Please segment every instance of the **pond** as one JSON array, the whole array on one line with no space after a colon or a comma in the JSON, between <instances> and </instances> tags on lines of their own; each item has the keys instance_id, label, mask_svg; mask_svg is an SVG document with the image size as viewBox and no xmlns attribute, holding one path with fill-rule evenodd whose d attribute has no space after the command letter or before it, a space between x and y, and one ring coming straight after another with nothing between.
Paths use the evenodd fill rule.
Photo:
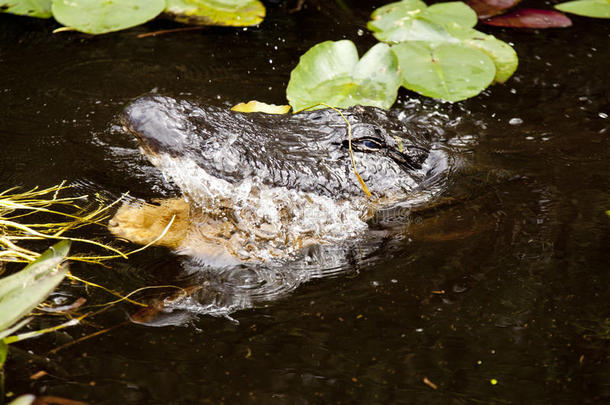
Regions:
<instances>
[{"instance_id":1,"label":"pond","mask_svg":"<svg viewBox=\"0 0 610 405\"><path fill-rule=\"evenodd\" d=\"M427 116L453 147L455 168L448 175L444 200L411 214L398 224L370 224L372 237L343 247L341 263L322 261L322 268L309 271L292 264L268 271L283 280L267 281L268 288L249 293L237 284L242 274L208 272L206 282L217 283L211 306L191 301L166 317L141 325L128 320L138 308L122 303L76 327L16 344L6 365L6 392L59 396L95 404L335 404L604 403L610 401L609 304L610 160L610 25L607 21L575 17L571 28L543 30L482 29L515 46L521 66L507 84L492 86L476 98L454 104L442 103L401 90L396 108ZM152 92L225 108L252 99L283 105L290 71L309 47L324 40L352 39L362 52L376 42L365 28L371 11L385 2L364 1L310 2L301 12L289 13L295 2L267 1L268 18L257 28L214 28L138 38L139 34L177 27L169 21L157 21L134 29L97 37L68 32L52 35L55 23L0 14L0 189L55 185L66 179L77 191L111 201L125 192L142 200L174 196L178 193L138 151L136 142L121 131L118 117L127 102L142 94ZM105 267L72 263L73 274L125 294L143 286L172 284L189 285L201 279L197 266L159 246ZM66 280L55 297L87 297L91 305L112 301L114 296ZM82 233L111 242L110 233L101 226ZM57 323L54 317L37 319L38 327ZM61 346L96 332L101 334L67 346ZM47 374L32 379L42 369Z\"/></svg>"}]
</instances>

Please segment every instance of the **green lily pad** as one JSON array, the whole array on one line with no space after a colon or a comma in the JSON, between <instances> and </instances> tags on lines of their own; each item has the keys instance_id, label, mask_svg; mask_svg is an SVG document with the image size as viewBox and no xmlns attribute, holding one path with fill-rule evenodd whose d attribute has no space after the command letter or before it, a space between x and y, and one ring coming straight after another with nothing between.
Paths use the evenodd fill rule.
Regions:
<instances>
[{"instance_id":1,"label":"green lily pad","mask_svg":"<svg viewBox=\"0 0 610 405\"><path fill-rule=\"evenodd\" d=\"M46 251L36 260L17 273L7 277L0 279L0 332L8 328L29 312L47 297L65 276L68 268L59 266L69 252L70 241L61 241Z\"/></svg>"},{"instance_id":2,"label":"green lily pad","mask_svg":"<svg viewBox=\"0 0 610 405\"><path fill-rule=\"evenodd\" d=\"M372 14L367 26L378 40L385 42L424 41L442 42L453 40L445 29L446 24L458 24L463 27L470 28L474 27L478 20L475 12L462 2L439 3L429 7L424 3L418 0L404 0L404 1L392 3L375 10Z\"/></svg>"},{"instance_id":3,"label":"green lily pad","mask_svg":"<svg viewBox=\"0 0 610 405\"><path fill-rule=\"evenodd\" d=\"M454 102L472 97L478 94L492 83L496 71L493 61L484 53L464 44L457 44L441 43L436 45L424 42L410 42L393 45L392 49L398 58L401 69L402 85L408 89L415 91L423 95Z\"/></svg>"},{"instance_id":4,"label":"green lily pad","mask_svg":"<svg viewBox=\"0 0 610 405\"><path fill-rule=\"evenodd\" d=\"M4 1L0 0L0 12L2 12L32 17L43 18L49 18L52 16L51 7L51 0L16 0Z\"/></svg>"},{"instance_id":5,"label":"green lily pad","mask_svg":"<svg viewBox=\"0 0 610 405\"><path fill-rule=\"evenodd\" d=\"M165 12L173 19L182 23L200 25L237 26L249 26L261 24L266 14L266 10L263 4L257 0L167 0L167 5Z\"/></svg>"},{"instance_id":6,"label":"green lily pad","mask_svg":"<svg viewBox=\"0 0 610 405\"><path fill-rule=\"evenodd\" d=\"M82 32L92 34L101 34L121 30L142 24L154 18L162 12L166 4L165 0L52 0L52 10L54 18L62 24Z\"/></svg>"},{"instance_id":7,"label":"green lily pad","mask_svg":"<svg viewBox=\"0 0 610 405\"><path fill-rule=\"evenodd\" d=\"M456 2L437 3L428 7L422 14L420 18L424 18L430 21L444 26L456 23L464 27L473 28L478 22L478 16L474 10L463 2L456 1Z\"/></svg>"},{"instance_id":8,"label":"green lily pad","mask_svg":"<svg viewBox=\"0 0 610 405\"><path fill-rule=\"evenodd\" d=\"M511 77L518 67L518 58L514 49L504 41L498 39L491 35L486 34L471 28L466 28L456 25L447 25L448 33L450 33L464 44L479 50L485 53L491 58L495 65L496 71L494 81L500 83L504 83Z\"/></svg>"},{"instance_id":9,"label":"green lily pad","mask_svg":"<svg viewBox=\"0 0 610 405\"><path fill-rule=\"evenodd\" d=\"M354 44L348 40L335 41L328 41L315 45L302 56L299 63L292 72L286 92L288 101L295 112L309 108L325 108L319 103L324 103L334 107L347 108L356 105L365 105L388 109L395 101L400 83L397 58L388 45L379 43L373 47L359 60L357 50Z\"/></svg>"},{"instance_id":10,"label":"green lily pad","mask_svg":"<svg viewBox=\"0 0 610 405\"><path fill-rule=\"evenodd\" d=\"M555 8L561 11L587 17L602 18L610 18L610 0L578 0L576 1L572 1L555 5Z\"/></svg>"}]
</instances>

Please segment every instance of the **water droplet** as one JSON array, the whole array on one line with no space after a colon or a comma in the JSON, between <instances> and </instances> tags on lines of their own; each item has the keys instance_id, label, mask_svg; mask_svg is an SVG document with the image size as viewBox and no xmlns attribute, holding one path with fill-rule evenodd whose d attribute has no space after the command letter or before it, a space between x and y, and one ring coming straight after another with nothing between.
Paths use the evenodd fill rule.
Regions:
<instances>
[{"instance_id":1,"label":"water droplet","mask_svg":"<svg viewBox=\"0 0 610 405\"><path fill-rule=\"evenodd\" d=\"M608 118L608 114L603 112L600 112L598 115L599 117L603 119L607 119Z\"/></svg>"},{"instance_id":2,"label":"water droplet","mask_svg":"<svg viewBox=\"0 0 610 405\"><path fill-rule=\"evenodd\" d=\"M520 118L515 118L517 117L509 119L509 124L512 125L519 125L523 123L523 120Z\"/></svg>"},{"instance_id":3,"label":"water droplet","mask_svg":"<svg viewBox=\"0 0 610 405\"><path fill-rule=\"evenodd\" d=\"M357 34L359 36L363 36L364 32L362 29L358 29Z\"/></svg>"}]
</instances>

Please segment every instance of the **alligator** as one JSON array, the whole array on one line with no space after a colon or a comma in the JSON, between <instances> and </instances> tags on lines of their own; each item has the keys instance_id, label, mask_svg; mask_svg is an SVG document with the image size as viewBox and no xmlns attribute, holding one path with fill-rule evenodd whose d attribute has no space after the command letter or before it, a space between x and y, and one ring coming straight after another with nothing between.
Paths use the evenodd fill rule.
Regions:
<instances>
[{"instance_id":1,"label":"alligator","mask_svg":"<svg viewBox=\"0 0 610 405\"><path fill-rule=\"evenodd\" d=\"M357 237L368 228L367 221L380 208L407 201L423 201L430 198L435 185L447 169L447 156L426 125L411 122L400 112L357 106L342 111L328 108L288 115L234 112L222 107L202 106L190 101L153 94L140 97L127 106L120 117L123 128L137 139L141 151L155 167L181 190L183 196L150 204L124 203L109 223L109 229L117 236L142 244L154 242L209 263L232 264L249 261L264 262L287 259L311 244L331 244Z\"/></svg>"}]
</instances>

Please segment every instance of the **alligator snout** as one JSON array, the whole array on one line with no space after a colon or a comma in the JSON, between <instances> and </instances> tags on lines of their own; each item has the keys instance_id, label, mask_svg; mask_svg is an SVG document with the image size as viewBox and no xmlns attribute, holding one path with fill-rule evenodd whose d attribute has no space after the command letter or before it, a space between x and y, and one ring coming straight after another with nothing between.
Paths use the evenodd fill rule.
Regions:
<instances>
[{"instance_id":1,"label":"alligator snout","mask_svg":"<svg viewBox=\"0 0 610 405\"><path fill-rule=\"evenodd\" d=\"M137 99L125 108L121 117L121 124L138 139L140 146L144 149L145 153L169 153L173 155L178 155L184 152L185 144L188 140L186 135L188 130L186 126L187 122L180 117L166 98L158 96L146 96Z\"/></svg>"}]
</instances>

